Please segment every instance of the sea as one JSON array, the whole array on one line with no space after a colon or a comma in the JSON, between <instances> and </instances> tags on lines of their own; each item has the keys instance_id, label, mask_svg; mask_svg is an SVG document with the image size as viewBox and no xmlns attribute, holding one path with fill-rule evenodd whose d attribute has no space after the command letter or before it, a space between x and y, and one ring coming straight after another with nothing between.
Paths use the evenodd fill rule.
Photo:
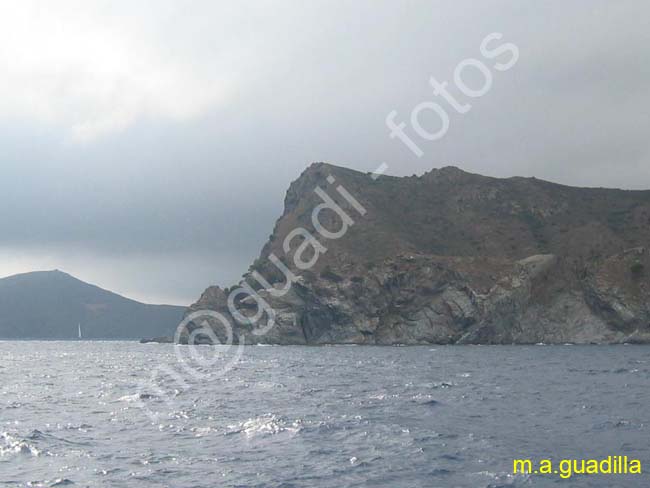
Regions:
<instances>
[{"instance_id":1,"label":"sea","mask_svg":"<svg viewBox=\"0 0 650 488\"><path fill-rule=\"evenodd\" d=\"M301 347L209 346L195 347L125 342L0 342L0 487L230 487L234 488L463 487L650 487L650 383L650 348L641 346L535 346ZM610 456L625 456L642 462L642 474L573 474L564 478L559 474L513 473L513 459L550 460L557 466L562 459L604 459Z\"/></svg>"}]
</instances>

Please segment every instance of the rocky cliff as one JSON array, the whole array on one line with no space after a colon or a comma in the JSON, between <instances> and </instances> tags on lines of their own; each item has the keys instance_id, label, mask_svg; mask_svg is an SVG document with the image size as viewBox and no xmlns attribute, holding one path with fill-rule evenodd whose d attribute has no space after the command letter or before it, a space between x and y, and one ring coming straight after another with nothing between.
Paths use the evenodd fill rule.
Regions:
<instances>
[{"instance_id":1,"label":"rocky cliff","mask_svg":"<svg viewBox=\"0 0 650 488\"><path fill-rule=\"evenodd\" d=\"M259 258L252 264L242 283L231 288L209 287L188 312L216 310L233 326L235 341L250 343L304 344L350 343L361 344L498 343L595 343L650 342L650 254L645 246L650 242L650 191L629 191L595 188L575 188L530 178L497 179L468 173L454 167L435 169L419 177L378 177L327 164L315 162L290 186L285 199L285 208ZM207 318L221 340L227 339L223 323ZM199 326L190 320L190 329Z\"/></svg>"}]
</instances>

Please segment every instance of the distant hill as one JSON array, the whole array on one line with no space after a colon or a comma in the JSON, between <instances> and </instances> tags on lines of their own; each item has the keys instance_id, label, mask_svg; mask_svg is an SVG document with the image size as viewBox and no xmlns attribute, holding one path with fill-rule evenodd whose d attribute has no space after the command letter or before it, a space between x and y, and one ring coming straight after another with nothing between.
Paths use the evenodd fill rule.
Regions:
<instances>
[{"instance_id":1,"label":"distant hill","mask_svg":"<svg viewBox=\"0 0 650 488\"><path fill-rule=\"evenodd\" d=\"M324 163L314 163L291 185L285 199L285 208L260 256L244 277L252 287L284 286L285 275L269 256L278 256L298 278L288 293L264 289L257 292L276 312L274 325L262 336L244 321L233 328L238 341L291 344L357 343L366 344L632 342L650 342L650 191L571 187L531 178L494 178L468 173L456 167L436 168L419 177L373 176ZM208 288L190 311L214 309L235 324L226 301L233 288L214 287ZM323 210L323 193L345 211L355 225L333 239L342 227L342 218L330 209L317 214L323 233L312 222L314 211ZM325 247L305 269L305 265L316 253L313 243L306 241L304 253L296 229L303 228ZM241 294L233 295L238 309L254 315L255 304ZM339 190L339 184L367 210L363 216ZM295 260L299 251L304 265L299 269ZM215 324L217 332L226 337L221 325Z\"/></svg>"},{"instance_id":2,"label":"distant hill","mask_svg":"<svg viewBox=\"0 0 650 488\"><path fill-rule=\"evenodd\" d=\"M78 324L82 325L83 339L138 339L142 337L172 335L182 317L184 308L175 306L143 304L81 281L61 271L45 271L22 274L0 279L0 339L76 339L78 335Z\"/></svg>"}]
</instances>

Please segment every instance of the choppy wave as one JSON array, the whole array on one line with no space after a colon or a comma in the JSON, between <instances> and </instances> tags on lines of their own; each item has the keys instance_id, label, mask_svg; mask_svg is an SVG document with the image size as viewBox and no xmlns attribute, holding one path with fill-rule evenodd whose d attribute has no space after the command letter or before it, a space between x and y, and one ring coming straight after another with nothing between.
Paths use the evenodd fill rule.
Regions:
<instances>
[{"instance_id":1,"label":"choppy wave","mask_svg":"<svg viewBox=\"0 0 650 488\"><path fill-rule=\"evenodd\" d=\"M152 394L144 393L136 393L122 396L118 398L118 401L123 402L131 403L136 402L140 402L144 400L150 400L156 398L156 396Z\"/></svg>"},{"instance_id":2,"label":"choppy wave","mask_svg":"<svg viewBox=\"0 0 650 488\"><path fill-rule=\"evenodd\" d=\"M545 454L557 445L565 458L604 457L613 449L645 459L650 453L647 440L650 429L646 406L650 404L648 348L638 347L445 347L355 348L247 347L242 360L225 375L183 376L183 385L173 376L159 375L150 391L139 389L162 364L181 372L173 348L124 343L0 343L2 394L0 401L0 486L119 486L125 488L152 486L315 488L356 488L361 486L427 488L433 486L463 488L557 486L558 479L514 476L508 473L514 456L526 456L534 446ZM565 485L578 488L611 488L612 478L576 477ZM625 488L647 488L647 477L620 479Z\"/></svg>"},{"instance_id":3,"label":"choppy wave","mask_svg":"<svg viewBox=\"0 0 650 488\"><path fill-rule=\"evenodd\" d=\"M0 456L5 456L13 454L16 454L32 456L40 456L41 451L31 444L25 439L20 438L7 432L0 432Z\"/></svg>"},{"instance_id":4,"label":"choppy wave","mask_svg":"<svg viewBox=\"0 0 650 488\"><path fill-rule=\"evenodd\" d=\"M304 423L300 420L289 421L283 417L272 414L267 414L262 416L248 419L242 422L235 424L229 426L230 433L240 433L244 434L248 437L252 437L260 435L274 435L284 433L295 434L301 431Z\"/></svg>"}]
</instances>

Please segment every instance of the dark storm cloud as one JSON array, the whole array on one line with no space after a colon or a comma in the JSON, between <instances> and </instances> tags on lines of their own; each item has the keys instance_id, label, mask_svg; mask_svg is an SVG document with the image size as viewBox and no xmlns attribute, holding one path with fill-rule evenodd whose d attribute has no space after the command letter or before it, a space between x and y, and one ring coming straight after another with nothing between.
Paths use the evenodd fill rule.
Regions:
<instances>
[{"instance_id":1,"label":"dark storm cloud","mask_svg":"<svg viewBox=\"0 0 650 488\"><path fill-rule=\"evenodd\" d=\"M230 284L242 274L261 247L281 211L284 191L310 161L326 161L367 171L386 161L392 174L407 175L447 164L494 176L528 175L582 186L650 187L648 128L650 67L646 61L650 35L645 23L650 7L643 1L610 1L538 2L238 2L231 5L212 2L144 2L137 8L126 2L35 3L1 12L0 146L3 150L0 201L2 274L56 266L104 286L147 300L189 303L210 283ZM519 62L509 71L493 73L493 86L485 96L471 100L472 110L463 116L450 110L450 129L441 141L417 141L425 154L419 159L396 139L390 139L384 118L394 109L414 138L409 122L411 110L422 101L436 100L428 81L431 76L452 85L454 67L465 58L481 59L480 42L494 31L519 47Z\"/></svg>"}]
</instances>

